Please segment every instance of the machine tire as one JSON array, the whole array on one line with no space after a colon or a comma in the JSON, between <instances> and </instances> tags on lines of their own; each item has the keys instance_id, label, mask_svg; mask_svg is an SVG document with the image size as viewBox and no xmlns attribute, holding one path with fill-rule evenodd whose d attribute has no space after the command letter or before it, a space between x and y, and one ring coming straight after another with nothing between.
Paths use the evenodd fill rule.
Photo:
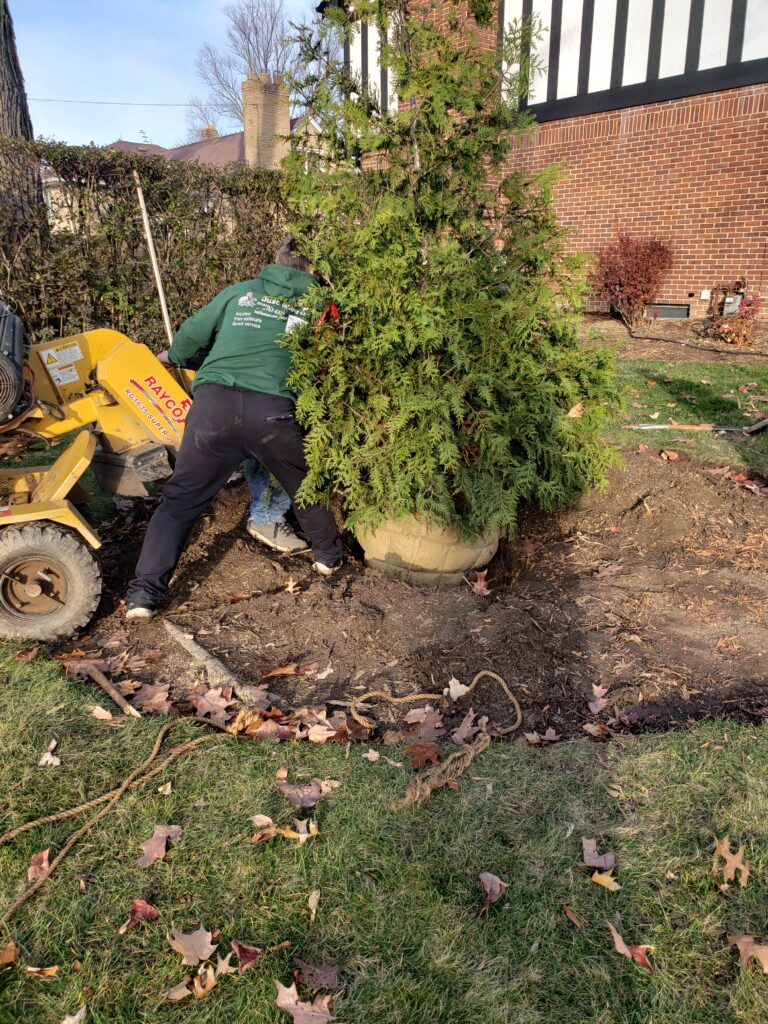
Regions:
<instances>
[{"instance_id":1,"label":"machine tire","mask_svg":"<svg viewBox=\"0 0 768 1024\"><path fill-rule=\"evenodd\" d=\"M69 636L89 622L99 603L102 587L101 571L95 555L78 536L69 530L52 524L43 525L32 524L19 527L9 527L0 531L0 638L9 639L53 640Z\"/></svg>"}]
</instances>

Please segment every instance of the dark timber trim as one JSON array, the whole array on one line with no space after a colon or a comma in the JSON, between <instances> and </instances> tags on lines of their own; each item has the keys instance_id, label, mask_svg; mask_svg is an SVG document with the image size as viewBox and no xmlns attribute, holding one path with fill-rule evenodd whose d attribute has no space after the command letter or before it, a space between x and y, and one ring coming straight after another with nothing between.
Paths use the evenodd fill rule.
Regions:
<instances>
[{"instance_id":1,"label":"dark timber trim","mask_svg":"<svg viewBox=\"0 0 768 1024\"><path fill-rule=\"evenodd\" d=\"M360 22L361 65L361 86L363 95L367 94L369 90L368 63L368 23L364 20Z\"/></svg>"},{"instance_id":2,"label":"dark timber trim","mask_svg":"<svg viewBox=\"0 0 768 1024\"><path fill-rule=\"evenodd\" d=\"M732 5L731 20L726 61L729 64L740 62L742 57L746 18L747 0L733 0Z\"/></svg>"},{"instance_id":3,"label":"dark timber trim","mask_svg":"<svg viewBox=\"0 0 768 1024\"><path fill-rule=\"evenodd\" d=\"M615 22L610 84L612 90L622 86L626 45L629 0L616 0L616 18Z\"/></svg>"},{"instance_id":4,"label":"dark timber trim","mask_svg":"<svg viewBox=\"0 0 768 1024\"><path fill-rule=\"evenodd\" d=\"M654 82L659 76L660 62L665 11L665 0L653 0L651 19L648 58L646 79Z\"/></svg>"},{"instance_id":5,"label":"dark timber trim","mask_svg":"<svg viewBox=\"0 0 768 1024\"><path fill-rule=\"evenodd\" d=\"M665 101L698 94L716 92L734 88L768 82L768 57L755 60L684 74L563 99L552 102L531 104L529 108L539 121L543 122Z\"/></svg>"},{"instance_id":6,"label":"dark timber trim","mask_svg":"<svg viewBox=\"0 0 768 1024\"><path fill-rule=\"evenodd\" d=\"M704 13L704 0L691 0L684 70L685 73L697 72L699 64Z\"/></svg>"},{"instance_id":7,"label":"dark timber trim","mask_svg":"<svg viewBox=\"0 0 768 1024\"><path fill-rule=\"evenodd\" d=\"M549 33L550 40L547 85L547 103L557 100L560 56L560 49L562 25L562 12L563 0L552 0L550 32Z\"/></svg>"},{"instance_id":8,"label":"dark timber trim","mask_svg":"<svg viewBox=\"0 0 768 1024\"><path fill-rule=\"evenodd\" d=\"M584 0L582 12L577 94L581 95L588 93L594 16L594 0Z\"/></svg>"}]
</instances>

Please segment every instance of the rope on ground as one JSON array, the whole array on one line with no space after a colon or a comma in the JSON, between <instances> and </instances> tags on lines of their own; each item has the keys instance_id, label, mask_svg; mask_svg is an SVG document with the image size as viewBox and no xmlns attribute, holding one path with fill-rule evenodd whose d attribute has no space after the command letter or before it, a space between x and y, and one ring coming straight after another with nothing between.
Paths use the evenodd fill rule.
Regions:
<instances>
[{"instance_id":1,"label":"rope on ground","mask_svg":"<svg viewBox=\"0 0 768 1024\"><path fill-rule=\"evenodd\" d=\"M433 791L459 778L476 757L490 746L490 736L481 732L476 735L473 740L449 756L445 761L435 765L412 780L403 799L393 804L393 809L401 809L408 806L425 802ZM354 720L368 729L374 728L376 723L357 712L357 705L377 697L391 704L411 704L425 699L443 701L443 694L433 693L422 693L399 697L394 697L383 691L369 691L353 700L349 710ZM523 718L520 704L504 679L496 673L488 670L482 670L476 674L463 696L468 696L483 677L491 678L500 685L515 710L515 722L497 730L500 735L509 735L520 727Z\"/></svg>"},{"instance_id":2,"label":"rope on ground","mask_svg":"<svg viewBox=\"0 0 768 1024\"><path fill-rule=\"evenodd\" d=\"M7 909L0 919L0 926L6 925L12 916L38 891L51 876L77 842L102 818L113 808L125 792L156 774L170 762L196 745L208 740L221 738L216 735L202 737L181 745L170 752L163 764L151 772L144 774L158 755L164 739L175 723L168 723L161 728L156 738L150 753L139 766L130 773L121 785L104 796L96 799L95 803L106 802L104 806L73 834L51 863L46 874L39 878L20 895ZM91 802L27 824L0 837L0 844L6 842L23 831L43 823L58 820L72 816L95 805L93 800Z\"/></svg>"}]
</instances>

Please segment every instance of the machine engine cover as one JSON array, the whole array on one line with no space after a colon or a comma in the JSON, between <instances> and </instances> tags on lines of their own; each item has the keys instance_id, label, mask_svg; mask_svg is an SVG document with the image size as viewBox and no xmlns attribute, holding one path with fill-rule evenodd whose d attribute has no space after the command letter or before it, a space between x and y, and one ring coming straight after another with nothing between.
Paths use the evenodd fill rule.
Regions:
<instances>
[{"instance_id":1,"label":"machine engine cover","mask_svg":"<svg viewBox=\"0 0 768 1024\"><path fill-rule=\"evenodd\" d=\"M22 321L15 315L7 304L0 302L0 422L14 418L22 397L25 333Z\"/></svg>"}]
</instances>

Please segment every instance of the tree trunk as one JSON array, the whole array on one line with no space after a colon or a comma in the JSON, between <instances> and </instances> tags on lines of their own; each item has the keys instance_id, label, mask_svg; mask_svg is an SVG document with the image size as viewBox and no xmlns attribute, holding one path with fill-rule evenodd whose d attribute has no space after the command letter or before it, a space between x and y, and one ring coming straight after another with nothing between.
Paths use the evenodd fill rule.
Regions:
<instances>
[{"instance_id":1,"label":"tree trunk","mask_svg":"<svg viewBox=\"0 0 768 1024\"><path fill-rule=\"evenodd\" d=\"M31 140L33 133L23 79L17 53L12 19L8 6L7 0L0 0L0 136L25 138Z\"/></svg>"}]
</instances>

